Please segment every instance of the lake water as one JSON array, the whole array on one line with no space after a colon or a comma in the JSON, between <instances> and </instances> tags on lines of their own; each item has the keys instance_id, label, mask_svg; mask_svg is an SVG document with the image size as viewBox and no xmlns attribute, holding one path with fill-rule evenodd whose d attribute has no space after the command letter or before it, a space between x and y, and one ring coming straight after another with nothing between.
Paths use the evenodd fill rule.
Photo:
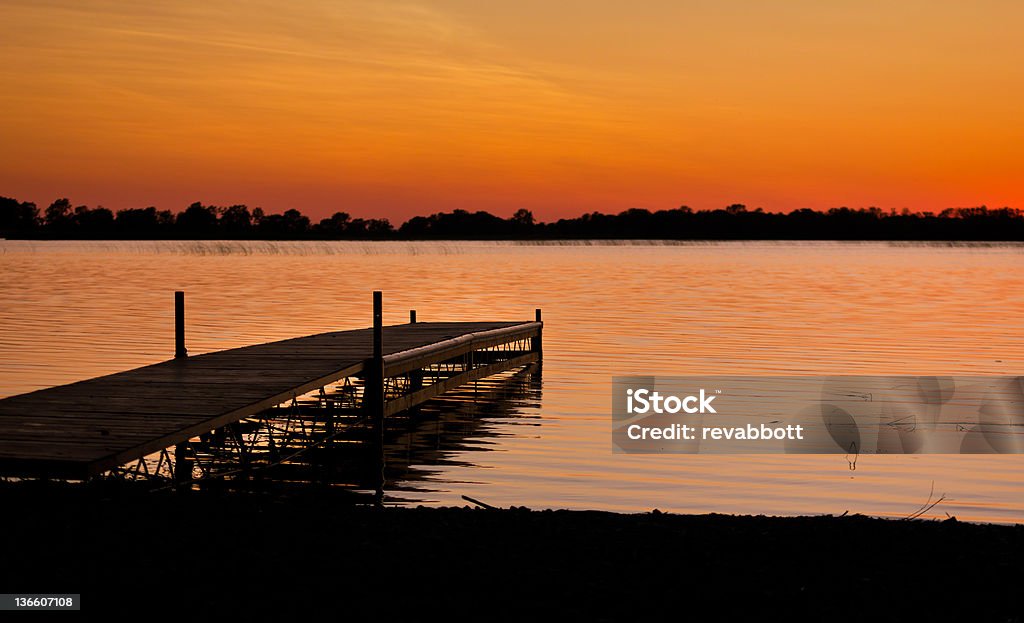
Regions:
<instances>
[{"instance_id":1,"label":"lake water","mask_svg":"<svg viewBox=\"0 0 1024 623\"><path fill-rule=\"evenodd\" d=\"M842 455L680 456L611 454L610 392L612 375L1022 374L1024 366L1024 246L991 246L863 243L530 244L458 242L68 242L0 241L0 397L156 362L173 355L172 290L187 290L188 346L191 354L312 333L369 326L371 290L384 290L386 323L404 323L413 307L421 320L529 320L540 306L546 322L541 392L517 399L493 417L487 413L441 459L414 466L415 482L394 482L394 497L426 504L463 504L462 494L496 505L608 510L785 514L859 513L899 517L915 512L931 494L946 498L925 516L999 522L1024 522L1024 456L861 456L852 471Z\"/></svg>"}]
</instances>

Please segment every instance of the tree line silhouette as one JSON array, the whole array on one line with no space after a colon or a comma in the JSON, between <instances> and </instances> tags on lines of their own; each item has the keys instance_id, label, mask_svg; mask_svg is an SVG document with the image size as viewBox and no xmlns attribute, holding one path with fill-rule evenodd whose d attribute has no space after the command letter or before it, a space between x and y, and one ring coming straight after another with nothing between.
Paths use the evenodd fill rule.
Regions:
<instances>
[{"instance_id":1,"label":"tree line silhouette","mask_svg":"<svg viewBox=\"0 0 1024 623\"><path fill-rule=\"evenodd\" d=\"M927 240L1024 241L1024 210L980 207L946 209L939 213L839 207L824 211L802 209L787 213L773 213L736 204L720 209L695 211L687 207L652 212L644 209L632 209L616 214L591 213L546 223L537 222L529 210L521 209L507 219L481 211L457 210L412 218L396 228L386 219L352 218L347 212L338 212L315 223L294 208L277 215L243 205L217 206L195 202L179 213L148 207L112 211L103 207L74 206L67 198L58 199L42 211L33 203L0 196L0 237L31 239L234 239L323 240L346 239L447 239L470 240L533 239L812 240Z\"/></svg>"}]
</instances>

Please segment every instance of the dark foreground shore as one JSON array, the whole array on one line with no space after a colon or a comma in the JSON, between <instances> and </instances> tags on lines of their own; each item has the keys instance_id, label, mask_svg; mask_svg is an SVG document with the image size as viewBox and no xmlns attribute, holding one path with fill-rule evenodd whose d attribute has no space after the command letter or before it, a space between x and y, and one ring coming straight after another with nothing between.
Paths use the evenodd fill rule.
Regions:
<instances>
[{"instance_id":1,"label":"dark foreground shore","mask_svg":"<svg viewBox=\"0 0 1024 623\"><path fill-rule=\"evenodd\" d=\"M418 620L435 613L446 619L505 620L634 620L645 617L686 620L751 620L876 621L925 620L1024 621L1024 526L975 525L956 522L878 520L859 516L778 518L734 516L474 509L407 509L354 506L348 498L322 494L163 494L60 487L1 486L4 546L0 592L82 593L82 610L94 617L115 613L141 620L157 615L262 620Z\"/></svg>"}]
</instances>

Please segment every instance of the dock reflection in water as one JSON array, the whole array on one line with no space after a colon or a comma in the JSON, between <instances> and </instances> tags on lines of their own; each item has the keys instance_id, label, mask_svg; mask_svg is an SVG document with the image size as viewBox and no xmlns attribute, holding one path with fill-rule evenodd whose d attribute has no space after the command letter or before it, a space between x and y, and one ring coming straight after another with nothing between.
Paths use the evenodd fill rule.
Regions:
<instances>
[{"instance_id":1,"label":"dock reflection in water","mask_svg":"<svg viewBox=\"0 0 1024 623\"><path fill-rule=\"evenodd\" d=\"M237 423L194 438L190 443L193 453L189 466L193 479L187 486L204 490L302 490L325 487L351 490L366 502L385 503L431 502L435 477L439 491L452 484L441 475L446 467L474 468L474 463L465 458L500 448L498 439L523 435L508 428L511 424L540 427L541 365L528 364L470 382L419 405L384 418L383 444L372 418L350 398L357 389L346 380L306 394ZM177 486L167 450L113 471L106 477L144 483L148 487L162 489ZM239 454L232 438L237 433L246 450ZM335 429L324 429L325 418L332 418ZM412 499L401 492L417 494Z\"/></svg>"},{"instance_id":2,"label":"dock reflection in water","mask_svg":"<svg viewBox=\"0 0 1024 623\"><path fill-rule=\"evenodd\" d=\"M379 446L372 441L373 429L365 421L352 425L331 446L315 448L260 475L265 484L276 486L310 483L355 489L370 496L383 486L385 503L430 502L432 492L458 485L442 477L446 467L473 468L475 464L467 459L481 452L503 451L498 443L499 438L525 435L511 430L509 425L541 427L541 417L536 413L540 404L542 379L540 366L532 365L475 381L405 412L388 418L384 438L384 472L379 471Z\"/></svg>"},{"instance_id":3,"label":"dock reflection in water","mask_svg":"<svg viewBox=\"0 0 1024 623\"><path fill-rule=\"evenodd\" d=\"M510 425L521 427L541 427L542 420L538 413L542 397L541 366L533 365L520 370L482 379L427 403L411 413L403 430L393 430L394 437L387 441L385 448L385 490L395 489L395 499L402 499L401 491L415 491L419 501L430 501L429 492L434 491L433 482L444 466L474 467L468 459L480 452L502 451L496 440L514 435L525 436L526 432L510 432ZM442 478L439 482L446 489L453 485Z\"/></svg>"}]
</instances>

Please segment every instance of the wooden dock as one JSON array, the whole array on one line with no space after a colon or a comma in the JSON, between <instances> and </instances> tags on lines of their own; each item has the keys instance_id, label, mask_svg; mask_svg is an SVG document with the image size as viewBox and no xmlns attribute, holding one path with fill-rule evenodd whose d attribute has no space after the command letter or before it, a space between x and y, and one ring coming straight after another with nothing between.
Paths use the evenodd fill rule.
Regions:
<instances>
[{"instance_id":1,"label":"wooden dock","mask_svg":"<svg viewBox=\"0 0 1024 623\"><path fill-rule=\"evenodd\" d=\"M431 322L382 327L380 293L375 293L374 328L327 333L185 357L182 296L178 296L178 357L157 364L0 400L0 476L87 479L124 466L156 455L181 480L192 478L194 461L210 453L211 440L221 439L221 449L235 443L234 455L243 466L257 445L268 441L238 424L317 390L324 402L309 420L320 432L311 434L303 421L303 430L315 440L330 435L338 425L335 414L343 414L341 395L324 391L333 384L355 380L345 394L358 410L382 427L383 420L463 384L510 369L539 362L542 325L538 309L535 321L507 322ZM287 440L270 436L270 447L280 454Z\"/></svg>"}]
</instances>

